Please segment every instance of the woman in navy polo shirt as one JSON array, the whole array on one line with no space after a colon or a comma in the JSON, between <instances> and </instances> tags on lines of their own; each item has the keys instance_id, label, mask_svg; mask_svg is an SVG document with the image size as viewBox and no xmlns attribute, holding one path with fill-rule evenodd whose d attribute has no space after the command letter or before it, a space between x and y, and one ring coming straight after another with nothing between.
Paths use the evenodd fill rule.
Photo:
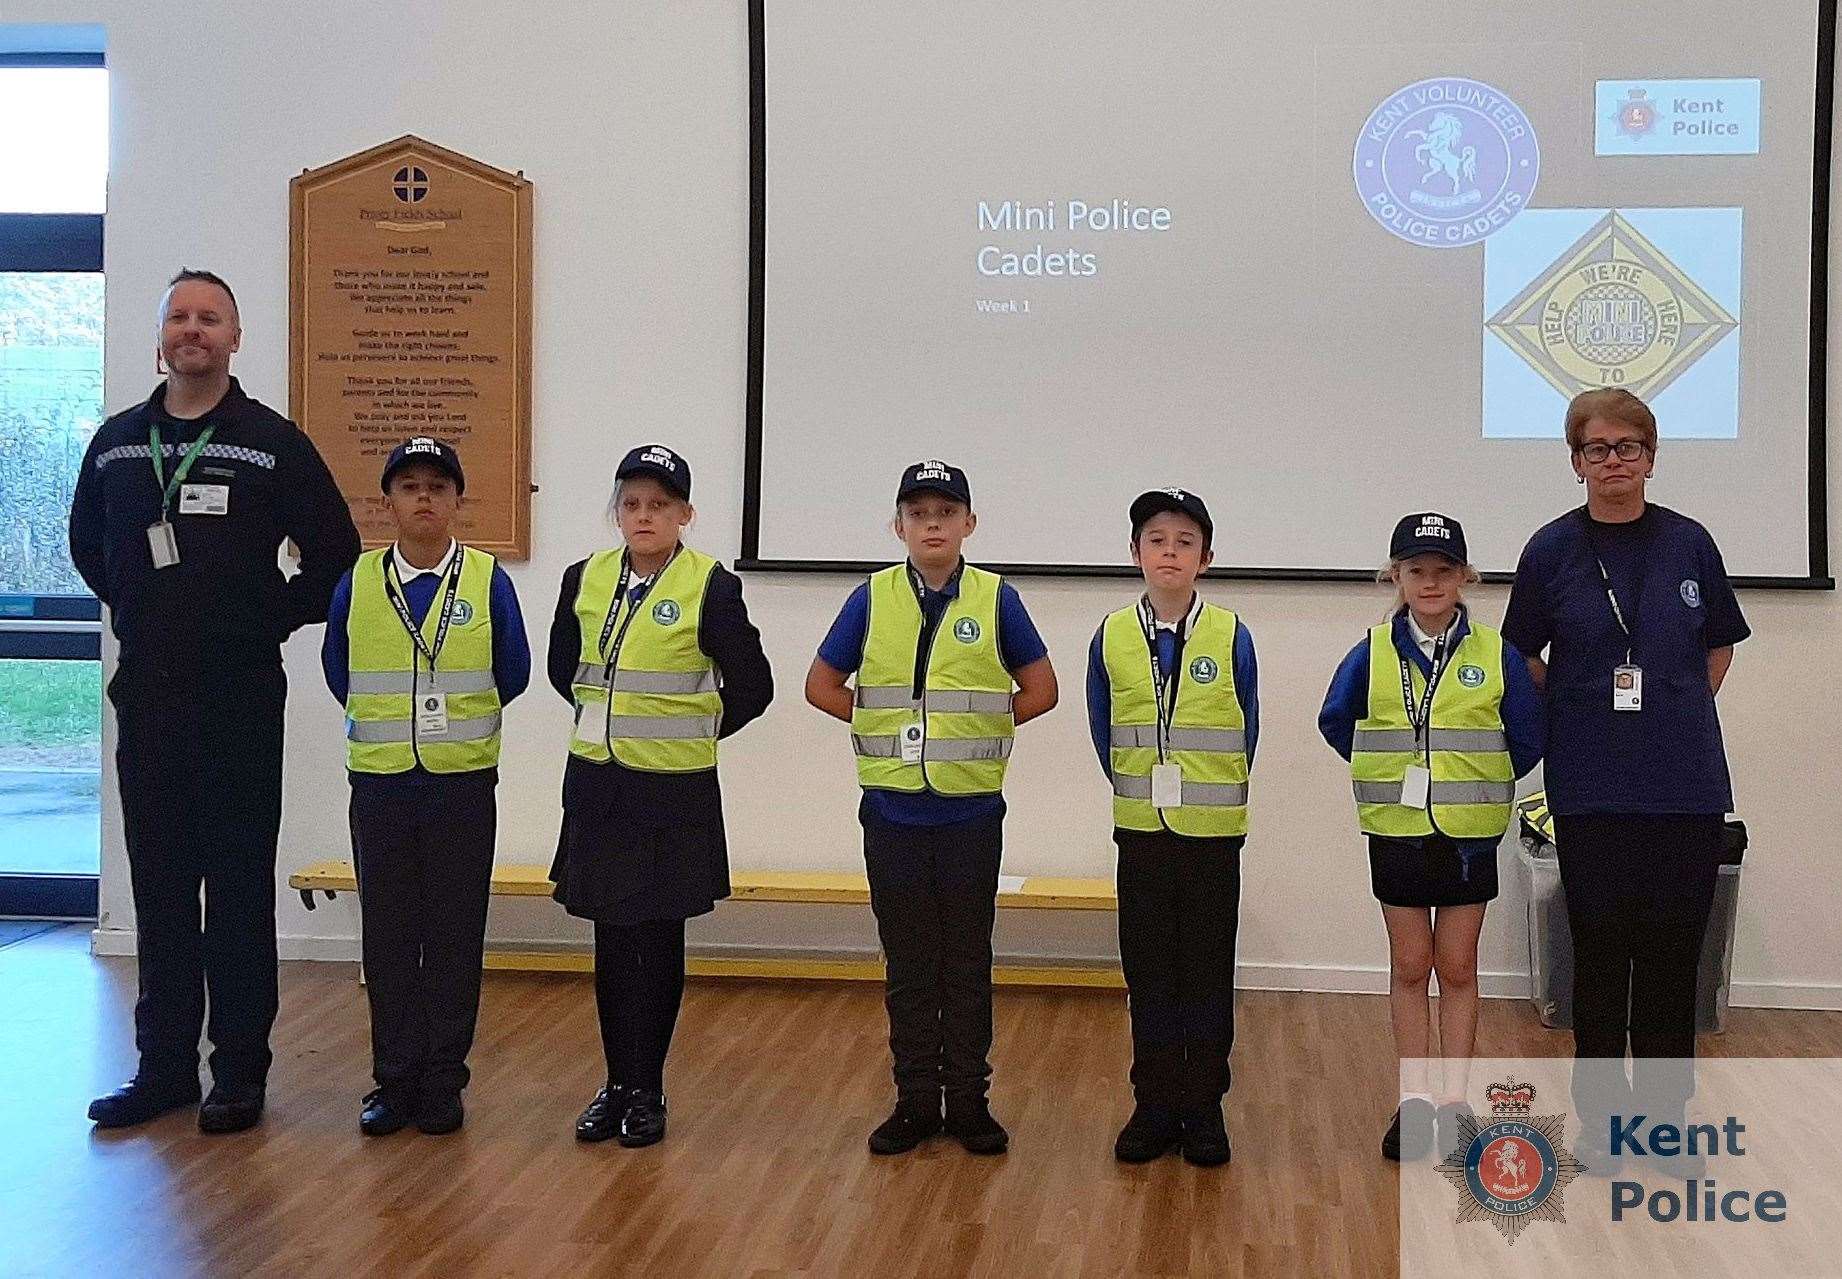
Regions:
<instances>
[{"instance_id":1,"label":"woman in navy polo shirt","mask_svg":"<svg viewBox=\"0 0 1842 1279\"><path fill-rule=\"evenodd\" d=\"M1644 499L1657 451L1656 419L1645 403L1621 389L1581 393L1568 406L1564 432L1588 502L1535 532L1522 553L1501 633L1523 654L1549 698L1546 776L1574 948L1574 1032L1577 1057L1623 1059L1628 1045L1634 1058L1688 1058L1694 1055L1697 966L1717 880L1724 817L1733 801L1715 699L1737 643L1750 635L1713 540L1700 523Z\"/></svg>"}]
</instances>

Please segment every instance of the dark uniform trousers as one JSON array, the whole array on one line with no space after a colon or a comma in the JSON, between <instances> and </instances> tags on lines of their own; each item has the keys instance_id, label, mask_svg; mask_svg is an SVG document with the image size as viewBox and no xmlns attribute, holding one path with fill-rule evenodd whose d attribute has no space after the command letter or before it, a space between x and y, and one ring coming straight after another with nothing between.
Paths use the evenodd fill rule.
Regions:
<instances>
[{"instance_id":1,"label":"dark uniform trousers","mask_svg":"<svg viewBox=\"0 0 1842 1279\"><path fill-rule=\"evenodd\" d=\"M141 1075L162 1080L196 1079L200 1036L209 1003L210 1067L217 1082L234 1087L263 1084L272 1059L268 1039L278 1009L275 916L276 851L280 817L285 677L278 663L272 668L179 672L151 664L123 665L109 685L118 725L117 770L138 935L139 996L134 1010Z\"/></svg>"},{"instance_id":2,"label":"dark uniform trousers","mask_svg":"<svg viewBox=\"0 0 1842 1279\"><path fill-rule=\"evenodd\" d=\"M907 826L867 817L863 824L866 868L886 969L886 1000L897 1093L924 1099L943 1090L949 1098L978 1099L986 1095L991 1069L987 1059L992 1041L992 935L1002 843L1003 811L946 826Z\"/></svg>"},{"instance_id":3,"label":"dark uniform trousers","mask_svg":"<svg viewBox=\"0 0 1842 1279\"><path fill-rule=\"evenodd\" d=\"M374 1078L381 1087L431 1093L460 1092L470 1079L466 1061L475 1033L482 980L483 950L496 838L496 769L474 773L410 777L354 777L349 820L360 889L363 960L371 1015Z\"/></svg>"},{"instance_id":4,"label":"dark uniform trousers","mask_svg":"<svg viewBox=\"0 0 1842 1279\"><path fill-rule=\"evenodd\" d=\"M1231 1085L1229 1060L1234 1034L1234 984L1243 837L1197 838L1116 828L1119 947L1129 1000L1133 1061L1130 1076L1137 1101L1182 1110L1201 1110L1217 1106Z\"/></svg>"}]
</instances>

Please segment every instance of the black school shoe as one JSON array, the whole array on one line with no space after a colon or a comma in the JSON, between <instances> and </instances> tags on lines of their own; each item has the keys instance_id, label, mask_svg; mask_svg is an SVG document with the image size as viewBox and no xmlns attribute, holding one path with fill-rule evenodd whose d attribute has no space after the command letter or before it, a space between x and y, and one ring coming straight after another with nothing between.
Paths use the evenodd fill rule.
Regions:
<instances>
[{"instance_id":1,"label":"black school shoe","mask_svg":"<svg viewBox=\"0 0 1842 1279\"><path fill-rule=\"evenodd\" d=\"M255 1126L262 1118L265 1105L265 1089L263 1085L227 1085L219 1083L214 1085L200 1106L197 1123L200 1131L209 1134L225 1134L239 1132Z\"/></svg>"},{"instance_id":2,"label":"black school shoe","mask_svg":"<svg viewBox=\"0 0 1842 1279\"><path fill-rule=\"evenodd\" d=\"M626 1109L620 1121L618 1139L620 1146L628 1148L639 1148L657 1143L665 1136L667 1124L667 1110L665 1094L637 1088L626 1092Z\"/></svg>"},{"instance_id":3,"label":"black school shoe","mask_svg":"<svg viewBox=\"0 0 1842 1279\"><path fill-rule=\"evenodd\" d=\"M1127 1163L1146 1163L1161 1157L1183 1141L1186 1130L1180 1113L1174 1108L1154 1103L1140 1102L1136 1106L1131 1118L1117 1136L1114 1149L1116 1160Z\"/></svg>"},{"instance_id":4,"label":"black school shoe","mask_svg":"<svg viewBox=\"0 0 1842 1279\"><path fill-rule=\"evenodd\" d=\"M1182 1153L1186 1162L1199 1167L1215 1167L1227 1163L1232 1155L1220 1102L1185 1114L1182 1123Z\"/></svg>"},{"instance_id":5,"label":"black school shoe","mask_svg":"<svg viewBox=\"0 0 1842 1279\"><path fill-rule=\"evenodd\" d=\"M900 1096L892 1114L873 1131L868 1140L869 1149L875 1154L890 1155L906 1153L941 1131L943 1125L938 1095Z\"/></svg>"},{"instance_id":6,"label":"black school shoe","mask_svg":"<svg viewBox=\"0 0 1842 1279\"><path fill-rule=\"evenodd\" d=\"M1008 1148L1008 1133L990 1113L987 1098L981 1097L957 1099L949 1098L946 1104L945 1131L957 1140L970 1153L978 1155L993 1155L1003 1153Z\"/></svg>"},{"instance_id":7,"label":"black school shoe","mask_svg":"<svg viewBox=\"0 0 1842 1279\"><path fill-rule=\"evenodd\" d=\"M87 1114L98 1128L114 1128L134 1126L147 1122L169 1111L199 1103L201 1088L197 1078L164 1080L138 1074L134 1078L90 1103Z\"/></svg>"},{"instance_id":8,"label":"black school shoe","mask_svg":"<svg viewBox=\"0 0 1842 1279\"><path fill-rule=\"evenodd\" d=\"M1429 1152L1428 1139L1433 1133L1435 1112L1430 1102L1422 1098L1408 1098L1396 1111L1381 1144L1381 1152L1384 1158L1398 1162L1404 1159L1415 1160L1422 1158ZM1407 1146L1403 1142L1403 1116L1411 1134Z\"/></svg>"},{"instance_id":9,"label":"black school shoe","mask_svg":"<svg viewBox=\"0 0 1842 1279\"><path fill-rule=\"evenodd\" d=\"M359 1122L360 1131L367 1136L386 1136L400 1131L412 1121L414 1114L414 1099L400 1090L380 1086L364 1096Z\"/></svg>"},{"instance_id":10,"label":"black school shoe","mask_svg":"<svg viewBox=\"0 0 1842 1279\"><path fill-rule=\"evenodd\" d=\"M445 1135L458 1130L464 1124L464 1108L458 1091L427 1094L419 1096L415 1104L414 1119L418 1131L426 1135Z\"/></svg>"},{"instance_id":11,"label":"black school shoe","mask_svg":"<svg viewBox=\"0 0 1842 1279\"><path fill-rule=\"evenodd\" d=\"M602 1088L577 1119L575 1129L575 1140L587 1143L601 1142L616 1137L627 1106L627 1090L621 1085L610 1083Z\"/></svg>"}]
</instances>

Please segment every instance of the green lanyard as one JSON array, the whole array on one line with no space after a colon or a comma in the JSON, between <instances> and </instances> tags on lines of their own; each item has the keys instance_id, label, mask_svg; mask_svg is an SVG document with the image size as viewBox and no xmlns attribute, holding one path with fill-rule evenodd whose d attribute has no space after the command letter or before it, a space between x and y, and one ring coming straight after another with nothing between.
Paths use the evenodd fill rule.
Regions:
<instances>
[{"instance_id":1,"label":"green lanyard","mask_svg":"<svg viewBox=\"0 0 1842 1279\"><path fill-rule=\"evenodd\" d=\"M215 424L206 425L195 443L188 449L169 479L165 473L162 442L157 422L150 421L149 432L151 458L157 484L162 486L161 517L166 518L175 494L180 488L194 463L207 446L215 431Z\"/></svg>"}]
</instances>

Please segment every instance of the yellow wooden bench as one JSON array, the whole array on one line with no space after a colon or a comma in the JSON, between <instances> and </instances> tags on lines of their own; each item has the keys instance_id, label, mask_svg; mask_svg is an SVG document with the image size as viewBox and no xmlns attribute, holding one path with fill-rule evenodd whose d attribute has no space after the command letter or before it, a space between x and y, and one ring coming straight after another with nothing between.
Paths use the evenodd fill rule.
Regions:
<instances>
[{"instance_id":1,"label":"yellow wooden bench","mask_svg":"<svg viewBox=\"0 0 1842 1279\"><path fill-rule=\"evenodd\" d=\"M868 880L862 873L810 871L731 871L731 901L863 905L869 902ZM885 971L881 959L846 959L688 956L687 973L696 976L785 977L881 981ZM1068 910L1114 910L1117 906L1114 884L1109 878L1001 877L997 901L998 907ZM1049 964L1035 965L1000 964L994 968L994 981L1002 984L1069 986L1124 987L1118 967ZM306 909L314 909L316 892L332 900L340 892L358 892L357 878L351 861L327 859L291 873L288 885L299 892ZM484 957L487 968L584 972L592 968L592 954L577 952L491 950ZM495 865L490 890L495 896L548 897L553 891L546 866L503 862Z\"/></svg>"}]
</instances>

